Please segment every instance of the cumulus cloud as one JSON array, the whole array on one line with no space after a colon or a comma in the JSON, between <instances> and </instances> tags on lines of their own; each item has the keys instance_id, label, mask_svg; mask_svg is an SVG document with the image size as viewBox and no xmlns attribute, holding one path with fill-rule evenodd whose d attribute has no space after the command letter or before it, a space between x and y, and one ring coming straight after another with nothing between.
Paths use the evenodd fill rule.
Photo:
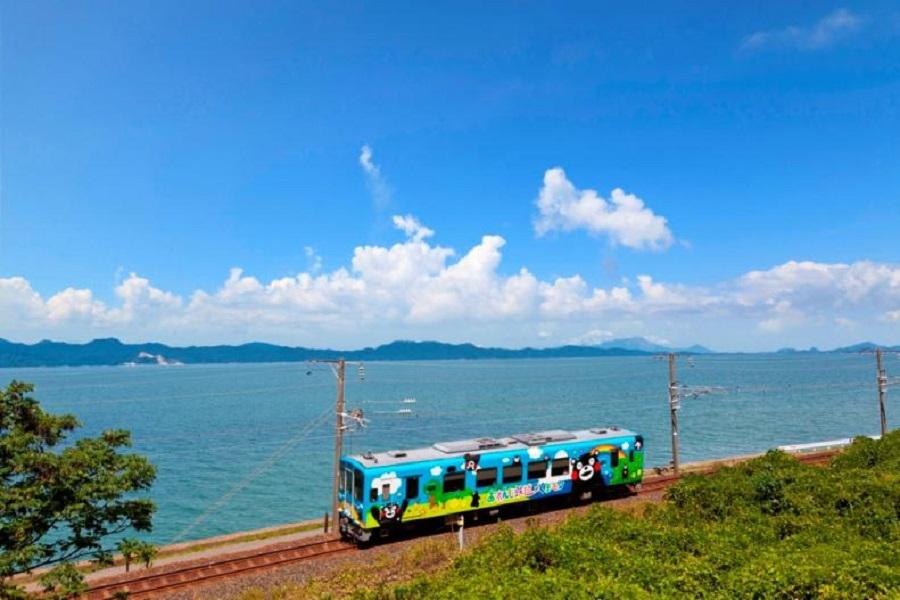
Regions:
<instances>
[{"instance_id":1,"label":"cumulus cloud","mask_svg":"<svg viewBox=\"0 0 900 600\"><path fill-rule=\"evenodd\" d=\"M24 277L10 277L8 278L0 278L0 317L5 325L11 326L17 323L25 323L43 318L48 310L39 294L32 288L30 283Z\"/></svg>"},{"instance_id":2,"label":"cumulus cloud","mask_svg":"<svg viewBox=\"0 0 900 600\"><path fill-rule=\"evenodd\" d=\"M839 41L846 38L862 29L864 22L861 17L845 9L837 9L812 24L805 26L792 25L784 28L759 31L745 37L741 42L740 50L748 53L760 51L767 49L794 49L804 51L811 51L829 48Z\"/></svg>"},{"instance_id":3,"label":"cumulus cloud","mask_svg":"<svg viewBox=\"0 0 900 600\"><path fill-rule=\"evenodd\" d=\"M604 199L593 189L578 190L567 177L563 169L557 167L546 170L536 203L538 214L534 222L535 232L540 236L555 230L566 231L582 229L594 234L607 236L611 242L635 249L665 250L673 243L674 238L665 218L654 213L641 199L618 188L612 190L609 199Z\"/></svg>"},{"instance_id":4,"label":"cumulus cloud","mask_svg":"<svg viewBox=\"0 0 900 600\"><path fill-rule=\"evenodd\" d=\"M751 306L763 303L770 304L784 301L811 309L850 306L866 302L882 305L900 297L900 268L893 265L863 261L852 263L821 263L810 261L790 261L767 270L748 272L737 280L734 293L736 303Z\"/></svg>"},{"instance_id":5,"label":"cumulus cloud","mask_svg":"<svg viewBox=\"0 0 900 600\"><path fill-rule=\"evenodd\" d=\"M391 197L391 191L389 186L378 165L373 162L373 149L367 144L362 146L358 160L360 165L363 170L376 210L384 210L390 205Z\"/></svg>"},{"instance_id":6,"label":"cumulus cloud","mask_svg":"<svg viewBox=\"0 0 900 600\"><path fill-rule=\"evenodd\" d=\"M801 327L873 335L868 328L900 327L900 266L876 262L832 263L792 261L705 286L687 285L642 274L619 285L598 288L577 273L543 280L523 266L509 272L503 268L504 237L487 234L463 253L428 241L435 233L410 214L395 221L405 239L390 246L357 246L348 265L325 273L316 268L265 282L235 266L217 289L196 291L184 297L153 285L148 278L132 273L115 288L112 302L104 303L92 290L70 287L44 298L22 277L0 278L0 336L26 340L41 338L74 339L114 335L131 339L155 339L177 343L213 343L262 339L286 343L350 347L402 338L431 336L451 341L502 344L512 338L524 344L596 343L618 335L659 334L680 342L702 342L717 332L743 326L745 331L784 335ZM681 341L671 334L684 330Z\"/></svg>"},{"instance_id":7,"label":"cumulus cloud","mask_svg":"<svg viewBox=\"0 0 900 600\"><path fill-rule=\"evenodd\" d=\"M82 320L91 320L102 317L106 312L106 306L101 302L94 300L92 291L87 289L75 289L70 287L49 298L46 304L47 318L51 321Z\"/></svg>"}]
</instances>

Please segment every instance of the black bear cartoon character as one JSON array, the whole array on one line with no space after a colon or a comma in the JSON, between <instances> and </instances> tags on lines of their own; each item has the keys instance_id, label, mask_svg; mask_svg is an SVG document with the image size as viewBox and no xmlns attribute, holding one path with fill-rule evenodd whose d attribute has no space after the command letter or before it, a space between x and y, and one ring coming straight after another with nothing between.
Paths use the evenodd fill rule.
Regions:
<instances>
[{"instance_id":1,"label":"black bear cartoon character","mask_svg":"<svg viewBox=\"0 0 900 600\"><path fill-rule=\"evenodd\" d=\"M480 503L480 495L478 491L475 491L472 496L470 507L474 508L478 508Z\"/></svg>"},{"instance_id":2,"label":"black bear cartoon character","mask_svg":"<svg viewBox=\"0 0 900 600\"><path fill-rule=\"evenodd\" d=\"M408 500L404 500L401 505L392 502L386 504L381 507L373 506L370 511L375 520L382 526L394 524L399 522L408 505Z\"/></svg>"},{"instance_id":3,"label":"black bear cartoon character","mask_svg":"<svg viewBox=\"0 0 900 600\"><path fill-rule=\"evenodd\" d=\"M471 454L464 454L464 470L475 472L478 468L479 462L479 455Z\"/></svg>"},{"instance_id":4,"label":"black bear cartoon character","mask_svg":"<svg viewBox=\"0 0 900 600\"><path fill-rule=\"evenodd\" d=\"M592 485L599 483L593 480L596 476L599 481L599 472L601 468L601 462L594 452L589 452L582 455L576 460L572 460L571 478L573 482L573 489L578 490L584 490Z\"/></svg>"}]
</instances>

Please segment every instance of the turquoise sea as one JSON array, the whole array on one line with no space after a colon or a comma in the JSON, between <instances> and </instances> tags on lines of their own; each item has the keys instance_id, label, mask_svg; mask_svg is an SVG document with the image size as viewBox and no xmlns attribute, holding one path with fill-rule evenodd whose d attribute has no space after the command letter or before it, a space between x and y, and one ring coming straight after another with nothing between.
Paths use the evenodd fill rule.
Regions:
<instances>
[{"instance_id":1,"label":"turquoise sea","mask_svg":"<svg viewBox=\"0 0 900 600\"><path fill-rule=\"evenodd\" d=\"M35 383L37 399L50 411L75 413L89 435L110 427L131 429L136 450L150 457L160 472L151 494L159 506L151 539L160 544L320 517L329 504L335 379L328 367L294 363L269 364L0 369L3 384L14 378ZM666 362L647 357L608 357L589 359L555 359L366 363L363 381L355 368L348 368L347 406L363 408L370 426L348 437L348 450L386 450L475 436L501 436L532 430L617 425L644 433L650 465L662 465L670 461ZM781 444L819 441L879 432L874 362L872 355L802 354L798 355L713 355L679 359L679 380L685 384L722 386L725 392L685 400L680 412L682 461L687 461L759 451ZM900 426L900 404L888 393L888 416L891 427ZM891 355L887 361L888 373L900 373L900 360ZM402 408L413 408L413 415L395 414ZM415 404L401 404L404 398L415 398Z\"/></svg>"}]
</instances>

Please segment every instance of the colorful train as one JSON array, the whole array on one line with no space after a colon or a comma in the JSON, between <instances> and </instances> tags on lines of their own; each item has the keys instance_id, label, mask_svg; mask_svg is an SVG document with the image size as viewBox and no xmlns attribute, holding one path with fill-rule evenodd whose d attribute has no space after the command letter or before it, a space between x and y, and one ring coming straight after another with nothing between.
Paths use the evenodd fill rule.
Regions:
<instances>
[{"instance_id":1,"label":"colorful train","mask_svg":"<svg viewBox=\"0 0 900 600\"><path fill-rule=\"evenodd\" d=\"M486 438L439 443L424 448L342 456L339 486L339 527L342 535L362 543L369 542L374 536L383 537L424 521L449 520L465 514L493 513L511 505L565 496L582 499L597 495L600 490L638 484L643 479L644 445L642 435L616 427L575 431L555 430L515 435L502 439Z\"/></svg>"}]
</instances>

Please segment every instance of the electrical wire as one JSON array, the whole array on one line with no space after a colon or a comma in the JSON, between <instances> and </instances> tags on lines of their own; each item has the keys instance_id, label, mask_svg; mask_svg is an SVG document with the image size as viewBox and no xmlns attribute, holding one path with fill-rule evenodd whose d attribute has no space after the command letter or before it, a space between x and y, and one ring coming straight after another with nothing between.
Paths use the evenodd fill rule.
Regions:
<instances>
[{"instance_id":1,"label":"electrical wire","mask_svg":"<svg viewBox=\"0 0 900 600\"><path fill-rule=\"evenodd\" d=\"M296 436L285 443L257 468L249 473L193 521L181 530L168 543L173 543L182 539L186 536L215 512L223 507L235 496L247 487L255 480L269 470L282 458L314 428L323 423L333 413L333 409L329 408L306 425Z\"/></svg>"}]
</instances>

